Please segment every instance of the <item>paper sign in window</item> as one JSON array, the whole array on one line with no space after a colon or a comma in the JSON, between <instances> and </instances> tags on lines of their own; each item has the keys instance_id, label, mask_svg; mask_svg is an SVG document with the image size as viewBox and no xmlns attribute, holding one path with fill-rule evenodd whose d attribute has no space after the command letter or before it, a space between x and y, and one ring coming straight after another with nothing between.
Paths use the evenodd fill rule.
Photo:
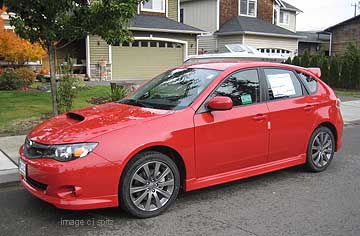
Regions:
<instances>
[{"instance_id":1,"label":"paper sign in window","mask_svg":"<svg viewBox=\"0 0 360 236\"><path fill-rule=\"evenodd\" d=\"M290 74L277 74L275 75L267 75L268 80L270 84L271 90L272 88L274 98L291 96L296 95L296 92Z\"/></svg>"}]
</instances>

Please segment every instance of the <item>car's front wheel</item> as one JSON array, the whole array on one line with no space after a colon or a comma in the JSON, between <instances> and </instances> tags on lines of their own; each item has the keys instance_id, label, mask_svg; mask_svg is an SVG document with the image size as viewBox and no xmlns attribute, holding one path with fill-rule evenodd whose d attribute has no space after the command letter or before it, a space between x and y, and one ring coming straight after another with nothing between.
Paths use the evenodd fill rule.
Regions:
<instances>
[{"instance_id":1,"label":"car's front wheel","mask_svg":"<svg viewBox=\"0 0 360 236\"><path fill-rule=\"evenodd\" d=\"M334 156L335 150L335 140L334 136L332 132L329 128L323 126L316 129L312 135L308 146L307 155L307 166L311 171L318 172L324 171L330 164Z\"/></svg>"},{"instance_id":2,"label":"car's front wheel","mask_svg":"<svg viewBox=\"0 0 360 236\"><path fill-rule=\"evenodd\" d=\"M145 218L157 216L166 210L175 200L178 194L180 185L180 176L178 168L172 159L165 155L159 152L149 151L137 155L130 161L125 169L119 188L119 201L122 208L132 215L141 218Z\"/></svg>"}]
</instances>

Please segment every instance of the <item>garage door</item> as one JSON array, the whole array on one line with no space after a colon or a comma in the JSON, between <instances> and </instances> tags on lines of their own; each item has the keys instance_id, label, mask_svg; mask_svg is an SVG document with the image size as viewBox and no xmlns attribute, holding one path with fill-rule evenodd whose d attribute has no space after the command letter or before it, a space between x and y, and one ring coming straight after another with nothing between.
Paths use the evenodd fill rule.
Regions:
<instances>
[{"instance_id":1,"label":"garage door","mask_svg":"<svg viewBox=\"0 0 360 236\"><path fill-rule=\"evenodd\" d=\"M159 41L135 41L131 44L124 44L116 46L112 46L112 79L115 80L138 79L149 79L164 71L173 67L181 65L183 63L184 55L184 48L183 44Z\"/></svg>"}]
</instances>

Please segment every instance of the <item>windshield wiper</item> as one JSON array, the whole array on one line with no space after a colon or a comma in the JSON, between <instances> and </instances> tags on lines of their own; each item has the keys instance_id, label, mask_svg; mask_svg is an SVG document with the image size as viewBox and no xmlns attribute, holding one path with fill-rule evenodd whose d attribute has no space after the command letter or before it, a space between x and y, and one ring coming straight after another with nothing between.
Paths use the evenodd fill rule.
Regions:
<instances>
[{"instance_id":1,"label":"windshield wiper","mask_svg":"<svg viewBox=\"0 0 360 236\"><path fill-rule=\"evenodd\" d=\"M148 108L152 108L154 107L148 104L149 103L144 102L134 99L126 99L119 102L126 104L139 106Z\"/></svg>"}]
</instances>

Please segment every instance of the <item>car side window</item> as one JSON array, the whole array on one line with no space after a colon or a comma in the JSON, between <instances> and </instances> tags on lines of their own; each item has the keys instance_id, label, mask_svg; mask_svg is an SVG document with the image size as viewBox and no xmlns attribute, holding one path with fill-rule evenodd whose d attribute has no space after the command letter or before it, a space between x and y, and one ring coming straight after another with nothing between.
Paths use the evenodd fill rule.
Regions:
<instances>
[{"instance_id":1,"label":"car side window","mask_svg":"<svg viewBox=\"0 0 360 236\"><path fill-rule=\"evenodd\" d=\"M217 88L213 94L213 96L225 96L231 98L234 106L248 105L260 102L260 86L258 73L256 69L250 69L252 70L241 71L233 74L226 78L224 82Z\"/></svg>"},{"instance_id":2,"label":"car side window","mask_svg":"<svg viewBox=\"0 0 360 236\"><path fill-rule=\"evenodd\" d=\"M264 69L265 74L268 86L268 92L270 101L271 100L300 97L304 95L303 87L302 87L301 83L296 76L294 72L288 70L280 69Z\"/></svg>"},{"instance_id":3,"label":"car side window","mask_svg":"<svg viewBox=\"0 0 360 236\"><path fill-rule=\"evenodd\" d=\"M315 78L311 76L301 72L297 72L299 76L303 82L303 83L307 85L310 94L314 94L317 90L318 86L318 82Z\"/></svg>"}]
</instances>

